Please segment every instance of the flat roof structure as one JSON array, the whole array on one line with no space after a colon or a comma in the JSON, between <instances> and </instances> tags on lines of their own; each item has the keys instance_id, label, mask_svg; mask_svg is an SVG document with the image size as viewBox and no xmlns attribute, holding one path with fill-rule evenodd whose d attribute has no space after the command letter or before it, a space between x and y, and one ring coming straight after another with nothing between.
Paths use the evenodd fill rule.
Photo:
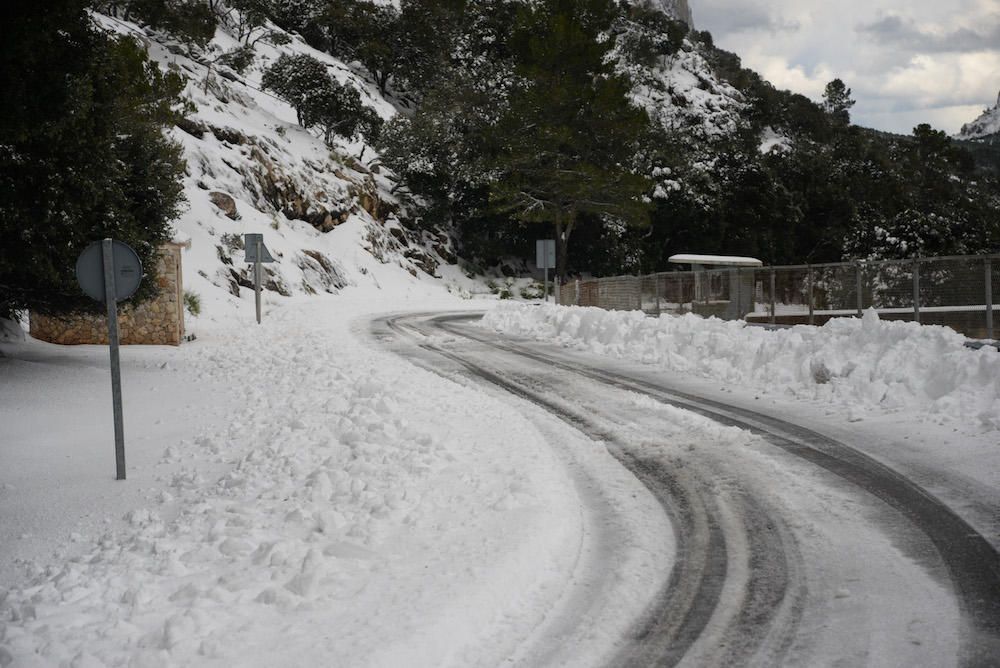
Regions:
<instances>
[{"instance_id":1,"label":"flat roof structure","mask_svg":"<svg viewBox=\"0 0 1000 668\"><path fill-rule=\"evenodd\" d=\"M676 254L668 258L668 262L680 264L695 264L709 266L751 266L758 267L763 266L763 262L759 259L748 257L692 254Z\"/></svg>"}]
</instances>

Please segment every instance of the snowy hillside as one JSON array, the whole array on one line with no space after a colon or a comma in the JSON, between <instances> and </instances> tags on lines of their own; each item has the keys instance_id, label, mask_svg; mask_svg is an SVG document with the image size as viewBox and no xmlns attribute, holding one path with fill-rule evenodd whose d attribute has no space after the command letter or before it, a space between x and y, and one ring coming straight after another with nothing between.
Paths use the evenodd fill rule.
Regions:
<instances>
[{"instance_id":1,"label":"snowy hillside","mask_svg":"<svg viewBox=\"0 0 1000 668\"><path fill-rule=\"evenodd\" d=\"M262 72L282 54L307 54L321 61L337 81L360 91L362 102L385 120L397 112L361 72L287 34L289 43L277 47L263 40L253 45L253 62L241 75L217 62L219 56L241 45L221 24L207 50L180 44L171 37L122 20L97 14L94 19L105 29L135 37L145 44L152 59L164 68L178 72L187 78L185 93L195 109L169 134L182 145L187 168L183 186L188 205L174 226L178 237L192 239L192 248L184 254L184 284L203 297L210 293L233 304L253 293L250 266L244 263L243 234L260 232L277 262L265 266L265 289L270 297L336 292L346 285L375 282L381 270L405 274L411 282L446 276L448 285L476 286L448 262L456 262L451 240L445 231L412 229L391 190L394 184L379 167L377 153L361 140L348 141L338 136L332 149L316 134L298 125L293 107L260 88Z\"/></svg>"},{"instance_id":2,"label":"snowy hillside","mask_svg":"<svg viewBox=\"0 0 1000 668\"><path fill-rule=\"evenodd\" d=\"M619 70L629 75L636 84L632 92L634 102L646 110L650 117L657 120L668 130L682 132L695 141L711 140L733 133L743 121L742 116L747 107L744 97L737 89L717 77L695 42L686 37L677 53L665 56L649 67L619 61Z\"/></svg>"},{"instance_id":3,"label":"snowy hillside","mask_svg":"<svg viewBox=\"0 0 1000 668\"><path fill-rule=\"evenodd\" d=\"M993 108L985 110L981 116L970 123L964 125L956 138L963 140L983 140L991 135L995 135L1000 134L1000 95L998 95L997 104Z\"/></svg>"},{"instance_id":4,"label":"snowy hillside","mask_svg":"<svg viewBox=\"0 0 1000 668\"><path fill-rule=\"evenodd\" d=\"M183 44L169 35L114 17L94 14L101 28L140 39L155 62L188 78L185 93L195 110L169 134L182 145L187 167L184 190L188 205L175 224L178 238L193 240L184 257L184 285L204 298L210 293L234 306L252 290L250 267L243 260L242 236L248 232L262 233L277 262L265 266L265 298L339 291L343 286L368 282L378 285L380 271L404 272L412 282L441 279L442 287L465 294L487 290L459 270L456 245L447 228L416 227L393 192L398 183L380 166L377 151L363 141L337 137L331 150L316 131L299 126L294 108L261 88L262 73L282 55L306 54L322 62L337 81L360 92L362 102L386 121L398 112L392 100L386 100L360 64L349 64L307 45L298 37L269 24L265 27L289 42L277 45L263 39L252 44L253 61L241 74L220 63L220 57L242 44L223 21L206 49ZM695 140L713 139L735 132L746 105L739 91L716 77L697 44L685 38L681 50L631 74L637 83L633 98L666 128L690 134ZM666 0L652 5L670 17L691 23L691 12L685 0Z\"/></svg>"}]
</instances>

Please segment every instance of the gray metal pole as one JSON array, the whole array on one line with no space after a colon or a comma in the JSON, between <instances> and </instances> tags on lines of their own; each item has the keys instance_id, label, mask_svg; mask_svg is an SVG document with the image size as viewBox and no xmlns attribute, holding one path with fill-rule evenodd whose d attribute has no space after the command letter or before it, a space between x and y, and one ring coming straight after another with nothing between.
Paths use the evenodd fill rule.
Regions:
<instances>
[{"instance_id":1,"label":"gray metal pole","mask_svg":"<svg viewBox=\"0 0 1000 668\"><path fill-rule=\"evenodd\" d=\"M992 277L992 267L991 259L985 259L985 290L986 312L986 330L987 338L992 340L995 339L994 333L993 314Z\"/></svg>"},{"instance_id":2,"label":"gray metal pole","mask_svg":"<svg viewBox=\"0 0 1000 668\"><path fill-rule=\"evenodd\" d=\"M261 302L262 264L261 262L263 245L260 239L256 242L256 259L254 267L255 277L254 281L255 291L256 320L259 325L261 322Z\"/></svg>"},{"instance_id":3,"label":"gray metal pole","mask_svg":"<svg viewBox=\"0 0 1000 668\"><path fill-rule=\"evenodd\" d=\"M654 276L654 289L656 293L656 311L658 318L661 314L661 278L658 274Z\"/></svg>"},{"instance_id":4,"label":"gray metal pole","mask_svg":"<svg viewBox=\"0 0 1000 668\"><path fill-rule=\"evenodd\" d=\"M735 272L736 284L736 309L735 314L737 320L741 319L743 314L742 313L743 308L742 303L741 275L741 271L738 267L731 271Z\"/></svg>"},{"instance_id":5,"label":"gray metal pole","mask_svg":"<svg viewBox=\"0 0 1000 668\"><path fill-rule=\"evenodd\" d=\"M112 239L106 238L102 243L105 295L108 320L114 427L116 463L116 480L125 480L126 476L123 425L123 417L119 349L119 337L113 247Z\"/></svg>"},{"instance_id":6,"label":"gray metal pole","mask_svg":"<svg viewBox=\"0 0 1000 668\"><path fill-rule=\"evenodd\" d=\"M559 305L561 302L561 282L560 278L557 273L554 277L554 289L553 293L554 297L554 304Z\"/></svg>"},{"instance_id":7,"label":"gray metal pole","mask_svg":"<svg viewBox=\"0 0 1000 668\"><path fill-rule=\"evenodd\" d=\"M580 307L581 295L580 284L580 280L576 278L575 283L575 305Z\"/></svg>"},{"instance_id":8,"label":"gray metal pole","mask_svg":"<svg viewBox=\"0 0 1000 668\"><path fill-rule=\"evenodd\" d=\"M856 262L856 294L857 314L859 318L863 316L863 305L862 282L862 266L860 262Z\"/></svg>"},{"instance_id":9,"label":"gray metal pole","mask_svg":"<svg viewBox=\"0 0 1000 668\"><path fill-rule=\"evenodd\" d=\"M771 324L776 324L776 297L775 293L776 289L776 273L774 268L772 267L770 271L770 306Z\"/></svg>"},{"instance_id":10,"label":"gray metal pole","mask_svg":"<svg viewBox=\"0 0 1000 668\"><path fill-rule=\"evenodd\" d=\"M807 266L807 280L808 302L808 308L809 318L808 322L811 326L815 323L814 312L813 278L813 270L811 266Z\"/></svg>"},{"instance_id":11,"label":"gray metal pole","mask_svg":"<svg viewBox=\"0 0 1000 668\"><path fill-rule=\"evenodd\" d=\"M548 267L546 261L546 266L544 270L544 285L543 300L546 304L548 301Z\"/></svg>"},{"instance_id":12,"label":"gray metal pole","mask_svg":"<svg viewBox=\"0 0 1000 668\"><path fill-rule=\"evenodd\" d=\"M920 288L919 258L915 258L913 262L913 299L914 321L920 324L920 298L919 294Z\"/></svg>"}]
</instances>

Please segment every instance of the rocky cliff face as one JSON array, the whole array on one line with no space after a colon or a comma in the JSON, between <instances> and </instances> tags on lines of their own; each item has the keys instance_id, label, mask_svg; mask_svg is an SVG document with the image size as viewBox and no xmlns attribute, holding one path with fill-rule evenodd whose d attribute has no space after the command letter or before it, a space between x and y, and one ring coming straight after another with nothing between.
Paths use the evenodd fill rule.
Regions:
<instances>
[{"instance_id":1,"label":"rocky cliff face","mask_svg":"<svg viewBox=\"0 0 1000 668\"><path fill-rule=\"evenodd\" d=\"M1000 134L1000 95L998 95L997 103L995 107L985 110L983 114L978 118L970 123L964 125L957 137L958 139L974 141L980 141L984 140L988 137Z\"/></svg>"},{"instance_id":2,"label":"rocky cliff face","mask_svg":"<svg viewBox=\"0 0 1000 668\"><path fill-rule=\"evenodd\" d=\"M693 17L687 0L652 0L654 4L660 6L664 13L670 16L685 22L690 28L694 29Z\"/></svg>"}]
</instances>

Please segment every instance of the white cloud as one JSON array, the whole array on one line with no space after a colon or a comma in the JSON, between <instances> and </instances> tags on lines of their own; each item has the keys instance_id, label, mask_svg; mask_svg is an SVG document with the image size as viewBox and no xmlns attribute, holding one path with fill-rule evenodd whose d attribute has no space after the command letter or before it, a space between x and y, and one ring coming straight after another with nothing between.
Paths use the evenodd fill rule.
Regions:
<instances>
[{"instance_id":1,"label":"white cloud","mask_svg":"<svg viewBox=\"0 0 1000 668\"><path fill-rule=\"evenodd\" d=\"M952 134L995 100L1000 86L1000 9L995 0L954 0L944 3L937 0L842 0L838 3L794 0L691 0L696 27L711 31L718 45L741 56L746 66L753 68L777 86L819 99L827 81L839 77L852 88L857 103L851 115L858 122L882 129L908 132L923 112L923 120ZM970 109L980 110L965 118L959 115Z\"/></svg>"}]
</instances>

